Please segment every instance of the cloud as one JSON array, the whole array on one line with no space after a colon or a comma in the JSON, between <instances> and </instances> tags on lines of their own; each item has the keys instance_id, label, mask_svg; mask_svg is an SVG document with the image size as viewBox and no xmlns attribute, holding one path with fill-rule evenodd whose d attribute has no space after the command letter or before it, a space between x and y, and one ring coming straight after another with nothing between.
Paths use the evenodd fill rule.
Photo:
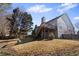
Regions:
<instances>
[{"instance_id":1,"label":"cloud","mask_svg":"<svg viewBox=\"0 0 79 59\"><path fill-rule=\"evenodd\" d=\"M61 4L57 10L58 12L63 13L75 7L77 7L78 4L68 3L64 3L62 4Z\"/></svg>"},{"instance_id":2,"label":"cloud","mask_svg":"<svg viewBox=\"0 0 79 59\"><path fill-rule=\"evenodd\" d=\"M52 10L52 8L49 8L44 5L35 5L31 7L26 10L26 11L36 13L41 13L48 12Z\"/></svg>"},{"instance_id":3,"label":"cloud","mask_svg":"<svg viewBox=\"0 0 79 59\"><path fill-rule=\"evenodd\" d=\"M63 7L72 5L72 3L63 3L59 6Z\"/></svg>"},{"instance_id":4,"label":"cloud","mask_svg":"<svg viewBox=\"0 0 79 59\"><path fill-rule=\"evenodd\" d=\"M77 17L73 17L73 23L79 23L79 16L75 16Z\"/></svg>"},{"instance_id":5,"label":"cloud","mask_svg":"<svg viewBox=\"0 0 79 59\"><path fill-rule=\"evenodd\" d=\"M76 20L79 20L79 16L73 18Z\"/></svg>"}]
</instances>

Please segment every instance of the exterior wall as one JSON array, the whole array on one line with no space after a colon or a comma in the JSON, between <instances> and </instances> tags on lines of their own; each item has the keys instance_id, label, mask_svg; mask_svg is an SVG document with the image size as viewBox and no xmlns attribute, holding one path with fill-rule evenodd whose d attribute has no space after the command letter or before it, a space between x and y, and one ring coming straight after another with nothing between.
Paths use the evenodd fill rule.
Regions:
<instances>
[{"instance_id":1,"label":"exterior wall","mask_svg":"<svg viewBox=\"0 0 79 59\"><path fill-rule=\"evenodd\" d=\"M62 19L63 18L59 18L57 21L57 28L58 34L58 38L60 38L62 34L67 34L68 33L66 24L64 22Z\"/></svg>"},{"instance_id":2,"label":"exterior wall","mask_svg":"<svg viewBox=\"0 0 79 59\"><path fill-rule=\"evenodd\" d=\"M52 20L47 23L47 27L51 29L54 29L56 31L51 31L54 32L55 38L59 37L58 36L57 29L57 20L55 19L53 20ZM50 25L51 25L51 26L50 27Z\"/></svg>"},{"instance_id":3,"label":"exterior wall","mask_svg":"<svg viewBox=\"0 0 79 59\"><path fill-rule=\"evenodd\" d=\"M2 34L6 36L10 35L9 34L10 29L8 25L9 25L9 21L5 19L7 18L5 16L1 16L3 17L0 17L0 36Z\"/></svg>"},{"instance_id":4,"label":"exterior wall","mask_svg":"<svg viewBox=\"0 0 79 59\"><path fill-rule=\"evenodd\" d=\"M10 32L9 23L8 21L6 25L3 26L5 26L4 30L4 34L5 36L9 36Z\"/></svg>"},{"instance_id":5,"label":"exterior wall","mask_svg":"<svg viewBox=\"0 0 79 59\"><path fill-rule=\"evenodd\" d=\"M69 20L67 16L68 15L63 15L58 19L57 20L57 25L58 33L58 37L59 39L62 35L63 34L75 34L73 26Z\"/></svg>"},{"instance_id":6,"label":"exterior wall","mask_svg":"<svg viewBox=\"0 0 79 59\"><path fill-rule=\"evenodd\" d=\"M65 23L67 26L70 34L75 34L75 31L72 23L69 18L67 14L63 14L62 18Z\"/></svg>"},{"instance_id":7,"label":"exterior wall","mask_svg":"<svg viewBox=\"0 0 79 59\"><path fill-rule=\"evenodd\" d=\"M48 35L49 37L56 38L56 31L54 30L49 30Z\"/></svg>"},{"instance_id":8,"label":"exterior wall","mask_svg":"<svg viewBox=\"0 0 79 59\"><path fill-rule=\"evenodd\" d=\"M49 27L49 25L56 26L57 26L57 20L52 20L54 21L51 21L47 23L48 25ZM51 28L52 28L52 27L51 26Z\"/></svg>"}]
</instances>

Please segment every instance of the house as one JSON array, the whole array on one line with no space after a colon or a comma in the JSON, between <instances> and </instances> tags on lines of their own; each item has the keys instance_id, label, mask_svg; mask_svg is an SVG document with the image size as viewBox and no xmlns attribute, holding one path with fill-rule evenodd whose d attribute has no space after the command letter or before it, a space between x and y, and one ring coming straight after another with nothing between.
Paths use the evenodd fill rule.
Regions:
<instances>
[{"instance_id":1,"label":"house","mask_svg":"<svg viewBox=\"0 0 79 59\"><path fill-rule=\"evenodd\" d=\"M9 36L10 29L9 24L10 23L7 19L6 21L6 17L9 15L5 16L0 16L0 36L4 35L5 36Z\"/></svg>"},{"instance_id":2,"label":"house","mask_svg":"<svg viewBox=\"0 0 79 59\"><path fill-rule=\"evenodd\" d=\"M46 39L50 38L48 39L57 38L63 38L63 35L66 34L75 34L75 31L73 26L67 14L65 13L53 19L46 22L43 20L45 20L44 17L42 18L40 26L35 26L35 28L33 32L32 33L33 37L36 38Z\"/></svg>"}]
</instances>

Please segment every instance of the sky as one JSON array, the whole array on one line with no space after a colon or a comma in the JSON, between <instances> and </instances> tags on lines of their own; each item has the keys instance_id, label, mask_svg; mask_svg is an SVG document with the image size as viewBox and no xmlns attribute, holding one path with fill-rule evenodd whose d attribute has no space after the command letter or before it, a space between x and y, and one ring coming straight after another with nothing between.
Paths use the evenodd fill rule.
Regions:
<instances>
[{"instance_id":1,"label":"sky","mask_svg":"<svg viewBox=\"0 0 79 59\"><path fill-rule=\"evenodd\" d=\"M67 13L72 23L75 28L76 31L79 30L79 4L77 3L14 3L13 2L12 7L11 9L15 9L14 8L18 7L22 10L27 12L31 14L33 19L33 24L34 22L33 26L38 25L39 26L41 22L41 18L44 16L45 17L45 21L48 21L64 13ZM12 10L11 11L12 13ZM75 24L76 24L76 25L75 26Z\"/></svg>"}]
</instances>

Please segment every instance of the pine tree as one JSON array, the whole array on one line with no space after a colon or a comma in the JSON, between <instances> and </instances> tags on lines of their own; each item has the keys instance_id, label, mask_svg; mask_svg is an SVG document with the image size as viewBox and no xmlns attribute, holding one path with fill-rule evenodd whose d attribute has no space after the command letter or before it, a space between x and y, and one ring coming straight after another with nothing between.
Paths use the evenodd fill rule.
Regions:
<instances>
[{"instance_id":1,"label":"pine tree","mask_svg":"<svg viewBox=\"0 0 79 59\"><path fill-rule=\"evenodd\" d=\"M11 17L7 17L7 21L8 19L10 21L10 25L9 25L11 29L10 30L10 35L14 35L13 34L17 36L15 37L19 37L21 35L27 35L28 32L32 30L32 24L33 26L32 18L31 14L29 14L26 12L21 11L19 10L21 9L17 8L13 10L13 13Z\"/></svg>"}]
</instances>

